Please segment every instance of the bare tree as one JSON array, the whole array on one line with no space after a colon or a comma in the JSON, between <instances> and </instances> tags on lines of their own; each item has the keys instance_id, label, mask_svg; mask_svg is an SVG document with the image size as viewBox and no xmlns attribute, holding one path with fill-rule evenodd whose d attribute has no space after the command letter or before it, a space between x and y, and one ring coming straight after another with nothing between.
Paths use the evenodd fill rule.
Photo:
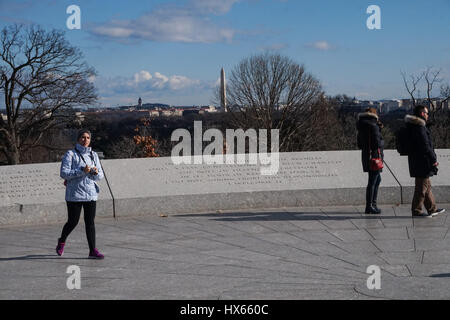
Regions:
<instances>
[{"instance_id":1,"label":"bare tree","mask_svg":"<svg viewBox=\"0 0 450 320\"><path fill-rule=\"evenodd\" d=\"M425 83L426 101L431 112L437 112L443 109L443 105L450 99L450 88L449 84L441 84L440 91L440 96L438 96L439 100L433 100L433 91L438 83L442 83L443 80L440 76L442 69L435 69L429 66L423 72L418 75L409 75L410 80L408 82L406 74L402 72L402 76L406 90L407 90L413 102L413 107L417 104L417 100L418 96L415 95L416 89L419 93L419 85L423 78Z\"/></svg>"},{"instance_id":2,"label":"bare tree","mask_svg":"<svg viewBox=\"0 0 450 320\"><path fill-rule=\"evenodd\" d=\"M426 96L424 103L429 109L429 126L433 128L431 132L432 134L434 143L437 148L447 148L450 144L450 134L448 129L450 122L450 110L445 110L444 105L450 100L450 85L447 83L442 83L441 69L436 69L432 67L428 67L419 76L412 75L410 76L411 82L406 81L406 76L403 72L402 75L405 86L413 101L413 106L417 105L417 100L415 96L415 92L420 86L423 78L423 86ZM433 92L438 84L441 84L439 95L433 98Z\"/></svg>"},{"instance_id":3,"label":"bare tree","mask_svg":"<svg viewBox=\"0 0 450 320\"><path fill-rule=\"evenodd\" d=\"M311 109L321 96L322 92L320 83L300 65L288 58L277 54L270 54L267 53L244 59L232 70L227 89L227 104L232 117L232 122L235 126L245 129L251 128L260 129L280 129L280 151L292 149L292 144L296 135L300 134L302 130L306 126L311 113Z\"/></svg>"},{"instance_id":4,"label":"bare tree","mask_svg":"<svg viewBox=\"0 0 450 320\"><path fill-rule=\"evenodd\" d=\"M330 150L336 150L355 149L351 147L356 143L356 130L354 124L354 118L351 117L352 120L350 126L354 131L353 135L346 132L343 120L339 119L336 108L331 101L324 96L322 96L314 105L310 113L308 124L302 132L302 134L297 137L299 144L301 150L317 151Z\"/></svg>"},{"instance_id":5,"label":"bare tree","mask_svg":"<svg viewBox=\"0 0 450 320\"><path fill-rule=\"evenodd\" d=\"M450 86L448 83L446 84L441 85L440 92L440 93L442 100L442 105L449 102L450 100Z\"/></svg>"},{"instance_id":6,"label":"bare tree","mask_svg":"<svg viewBox=\"0 0 450 320\"><path fill-rule=\"evenodd\" d=\"M81 52L66 41L63 32L54 30L48 32L38 26L11 25L2 29L0 36L0 97L3 96L6 109L6 120L0 119L0 150L6 157L9 164L20 164L20 154L30 148L37 146L41 141L43 133L70 118L70 114L63 112L73 107L90 105L95 102L97 98L93 84L89 80L96 72L83 61Z\"/></svg>"},{"instance_id":7,"label":"bare tree","mask_svg":"<svg viewBox=\"0 0 450 320\"><path fill-rule=\"evenodd\" d=\"M134 141L134 139L129 137L124 136L120 138L117 142L113 143L107 148L107 152L108 158L117 159L128 158L132 158L137 157L137 154L138 148Z\"/></svg>"},{"instance_id":8,"label":"bare tree","mask_svg":"<svg viewBox=\"0 0 450 320\"><path fill-rule=\"evenodd\" d=\"M406 79L407 77L405 72L401 72L402 76L405 87L411 98L413 106L413 109L416 105L417 100L415 97L415 93L417 89L417 86L424 76L424 73L419 74L418 76L414 75L410 75L410 82Z\"/></svg>"}]
</instances>

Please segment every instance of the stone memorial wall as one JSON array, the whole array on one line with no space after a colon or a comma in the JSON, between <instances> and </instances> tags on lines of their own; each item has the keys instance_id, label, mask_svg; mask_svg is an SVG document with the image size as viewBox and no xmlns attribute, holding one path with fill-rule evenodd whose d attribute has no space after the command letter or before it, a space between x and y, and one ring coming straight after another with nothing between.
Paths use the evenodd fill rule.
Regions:
<instances>
[{"instance_id":1,"label":"stone memorial wall","mask_svg":"<svg viewBox=\"0 0 450 320\"><path fill-rule=\"evenodd\" d=\"M65 187L62 180L59 176L60 167L60 163L46 163L39 164L8 166L0 166L0 224L19 224L46 223L61 221L65 220L67 216L67 212L65 200ZM107 185L104 180L99 183L101 191L97 205L97 215L102 216L112 216L113 211L111 194Z\"/></svg>"},{"instance_id":2,"label":"stone memorial wall","mask_svg":"<svg viewBox=\"0 0 450 320\"><path fill-rule=\"evenodd\" d=\"M280 153L279 169L276 175L261 176L261 165L243 164L173 164L170 158L106 160L102 162L108 177L115 203L116 215L122 216L145 214L213 211L223 209L236 209L266 207L353 205L364 203L367 174L362 171L359 151L331 151L324 152ZM400 186L390 172L386 171L383 175L383 183L380 189L380 203L400 203Z\"/></svg>"},{"instance_id":3,"label":"stone memorial wall","mask_svg":"<svg viewBox=\"0 0 450 320\"><path fill-rule=\"evenodd\" d=\"M275 175L261 175L261 164L173 164L171 157L159 158L106 160L102 161L105 177L99 184L101 190L97 207L97 216L119 217L135 215L212 212L219 210L255 208L274 208L298 206L364 205L367 174L362 172L360 151L331 151L327 152L310 152L280 153L278 169ZM59 175L60 163L9 166L0 166L0 225L17 224L40 224L66 221L66 205L64 199L65 188ZM380 204L410 203L414 189L414 179L409 177L407 157L400 157L395 150L385 150L385 164L378 198ZM437 150L440 164L438 176L432 178L433 191L438 202L450 203L450 150Z\"/></svg>"}]
</instances>

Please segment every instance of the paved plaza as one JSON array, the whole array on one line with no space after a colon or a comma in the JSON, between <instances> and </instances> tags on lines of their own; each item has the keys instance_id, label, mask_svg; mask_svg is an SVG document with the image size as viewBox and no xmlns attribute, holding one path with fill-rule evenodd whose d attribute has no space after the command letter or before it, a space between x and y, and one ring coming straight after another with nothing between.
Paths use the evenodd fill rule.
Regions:
<instances>
[{"instance_id":1,"label":"paved plaza","mask_svg":"<svg viewBox=\"0 0 450 320\"><path fill-rule=\"evenodd\" d=\"M362 207L292 208L232 211L162 216L140 216L118 219L100 218L96 219L97 247L107 257L103 260L87 260L88 248L82 219L68 240L63 258L58 257L54 251L63 223L49 225L0 227L0 299L206 299L210 300L245 299L450 299L450 220L448 216L450 204L438 206L446 208L447 212L432 218L411 218L409 205L382 206L382 215L365 215ZM66 283L71 274L65 272L70 265L80 266L81 289L68 290ZM367 288L367 279L372 275L365 272L373 264L381 269L380 290Z\"/></svg>"}]
</instances>

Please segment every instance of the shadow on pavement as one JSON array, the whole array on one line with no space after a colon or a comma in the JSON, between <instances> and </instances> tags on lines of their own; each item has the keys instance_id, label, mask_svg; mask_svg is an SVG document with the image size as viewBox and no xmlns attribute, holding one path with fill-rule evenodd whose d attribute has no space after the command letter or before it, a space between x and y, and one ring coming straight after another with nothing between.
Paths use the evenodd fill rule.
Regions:
<instances>
[{"instance_id":1,"label":"shadow on pavement","mask_svg":"<svg viewBox=\"0 0 450 320\"><path fill-rule=\"evenodd\" d=\"M233 212L229 213L214 213L192 214L188 214L172 215L176 217L208 217L215 218L212 220L219 221L288 221L292 220L307 221L322 220L326 221L329 220L335 221L354 220L361 219L359 220L380 219L412 219L412 216L400 216L377 214L367 214L355 212L351 214L343 213L348 215L343 217L342 212L338 215L333 216L334 212L319 213L321 212L255 212Z\"/></svg>"},{"instance_id":2,"label":"shadow on pavement","mask_svg":"<svg viewBox=\"0 0 450 320\"><path fill-rule=\"evenodd\" d=\"M23 260L52 260L56 259L60 260L88 260L88 258L83 258L79 257L69 258L61 257L54 255L27 255L25 256L14 257L6 258L0 258L0 262L3 261Z\"/></svg>"},{"instance_id":3,"label":"shadow on pavement","mask_svg":"<svg viewBox=\"0 0 450 320\"><path fill-rule=\"evenodd\" d=\"M442 274L435 274L430 276L430 277L437 278L450 278L450 273L444 273Z\"/></svg>"}]
</instances>

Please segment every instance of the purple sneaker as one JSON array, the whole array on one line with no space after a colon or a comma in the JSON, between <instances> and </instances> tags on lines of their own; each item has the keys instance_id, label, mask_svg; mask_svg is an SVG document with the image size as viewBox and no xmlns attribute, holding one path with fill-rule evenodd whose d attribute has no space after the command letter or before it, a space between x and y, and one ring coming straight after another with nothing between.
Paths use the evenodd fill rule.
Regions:
<instances>
[{"instance_id":1,"label":"purple sneaker","mask_svg":"<svg viewBox=\"0 0 450 320\"><path fill-rule=\"evenodd\" d=\"M58 239L58 243L56 249L56 254L57 252L58 256L62 256L63 255L65 243L64 242L60 242L60 239Z\"/></svg>"},{"instance_id":2,"label":"purple sneaker","mask_svg":"<svg viewBox=\"0 0 450 320\"><path fill-rule=\"evenodd\" d=\"M90 251L88 258L91 259L104 259L104 255L99 252L98 249L95 248L91 253Z\"/></svg>"}]
</instances>

